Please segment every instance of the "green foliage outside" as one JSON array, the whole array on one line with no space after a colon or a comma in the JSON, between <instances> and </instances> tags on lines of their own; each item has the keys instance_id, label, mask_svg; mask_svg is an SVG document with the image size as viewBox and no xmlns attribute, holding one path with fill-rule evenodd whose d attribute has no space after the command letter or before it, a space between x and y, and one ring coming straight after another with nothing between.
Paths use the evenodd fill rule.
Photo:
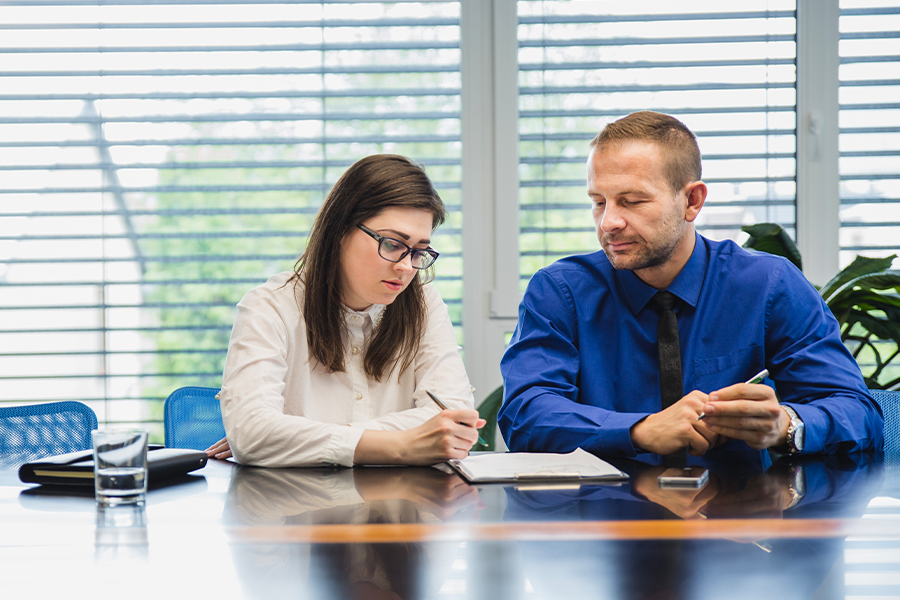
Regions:
<instances>
[{"instance_id":1,"label":"green foliage outside","mask_svg":"<svg viewBox=\"0 0 900 600\"><path fill-rule=\"evenodd\" d=\"M157 376L145 379L144 397L163 398L176 389L186 385L219 386L236 303L248 289L262 282L270 275L290 268L303 247L315 207L321 203L322 191L301 192L209 193L205 192L160 194L155 199L160 216L146 224L142 232L144 255L165 257L147 264L143 286L145 303L157 307L146 315L156 329L147 334L157 351L148 370ZM272 173L255 173L251 168L214 171L184 169L162 172L162 185L202 186L214 181L219 185L271 177ZM240 214L241 210L260 206L283 209L273 214ZM196 160L238 160L235 156L227 156L220 148L211 150L217 156L202 156ZM155 405L153 418L162 419L162 401ZM177 232L189 234L182 237L168 237ZM237 214L209 214L230 210ZM317 185L308 181L304 185Z\"/></svg>"}]
</instances>

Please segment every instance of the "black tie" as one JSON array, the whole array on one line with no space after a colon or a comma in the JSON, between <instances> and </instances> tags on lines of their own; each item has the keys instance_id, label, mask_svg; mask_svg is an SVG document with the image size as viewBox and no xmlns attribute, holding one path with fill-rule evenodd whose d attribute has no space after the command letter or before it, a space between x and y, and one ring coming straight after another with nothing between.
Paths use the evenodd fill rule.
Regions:
<instances>
[{"instance_id":1,"label":"black tie","mask_svg":"<svg viewBox=\"0 0 900 600\"><path fill-rule=\"evenodd\" d=\"M661 409L665 409L675 403L683 397L682 370L677 319L674 308L680 300L668 291L661 291L654 296L653 302L659 310L658 335L657 343L660 373ZM686 448L664 457L664 465L672 467L683 467L686 463Z\"/></svg>"}]
</instances>

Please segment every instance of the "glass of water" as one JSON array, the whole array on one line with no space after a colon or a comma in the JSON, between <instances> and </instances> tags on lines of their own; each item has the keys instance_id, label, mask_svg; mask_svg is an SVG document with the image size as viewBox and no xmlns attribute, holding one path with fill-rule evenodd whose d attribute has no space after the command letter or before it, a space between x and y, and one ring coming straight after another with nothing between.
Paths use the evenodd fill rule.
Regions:
<instances>
[{"instance_id":1,"label":"glass of water","mask_svg":"<svg viewBox=\"0 0 900 600\"><path fill-rule=\"evenodd\" d=\"M112 505L140 503L145 500L147 487L147 454L148 434L147 430L96 430L92 432L94 456L95 491L96 500L101 504Z\"/></svg>"}]
</instances>

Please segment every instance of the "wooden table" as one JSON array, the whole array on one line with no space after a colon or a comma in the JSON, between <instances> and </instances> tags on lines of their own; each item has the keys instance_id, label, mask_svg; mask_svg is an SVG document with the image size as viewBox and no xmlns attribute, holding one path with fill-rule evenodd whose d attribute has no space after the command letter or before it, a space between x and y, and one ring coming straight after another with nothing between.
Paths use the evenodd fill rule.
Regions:
<instances>
[{"instance_id":1,"label":"wooden table","mask_svg":"<svg viewBox=\"0 0 900 600\"><path fill-rule=\"evenodd\" d=\"M722 460L710 465L711 481L702 491L660 490L655 484L657 467L630 461L620 465L632 475L627 484L580 487L469 485L457 477L428 468L258 469L217 461L178 482L150 490L145 507L98 509L91 494L21 485L14 471L0 471L0 590L3 598L311 598L475 598L678 598L682 599L900 597L900 468L878 456L812 458L766 469L744 460ZM798 477L805 479L805 495L784 511L794 499Z\"/></svg>"}]
</instances>

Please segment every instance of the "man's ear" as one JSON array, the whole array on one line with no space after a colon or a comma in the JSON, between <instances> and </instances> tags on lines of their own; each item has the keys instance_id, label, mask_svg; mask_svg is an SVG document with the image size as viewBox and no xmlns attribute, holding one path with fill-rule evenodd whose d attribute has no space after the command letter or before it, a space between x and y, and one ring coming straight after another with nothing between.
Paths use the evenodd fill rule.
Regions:
<instances>
[{"instance_id":1,"label":"man's ear","mask_svg":"<svg viewBox=\"0 0 900 600\"><path fill-rule=\"evenodd\" d=\"M694 182L690 183L685 186L684 191L687 201L685 216L686 221L693 222L697 217L705 202L708 193L708 189L704 182L698 180Z\"/></svg>"}]
</instances>

